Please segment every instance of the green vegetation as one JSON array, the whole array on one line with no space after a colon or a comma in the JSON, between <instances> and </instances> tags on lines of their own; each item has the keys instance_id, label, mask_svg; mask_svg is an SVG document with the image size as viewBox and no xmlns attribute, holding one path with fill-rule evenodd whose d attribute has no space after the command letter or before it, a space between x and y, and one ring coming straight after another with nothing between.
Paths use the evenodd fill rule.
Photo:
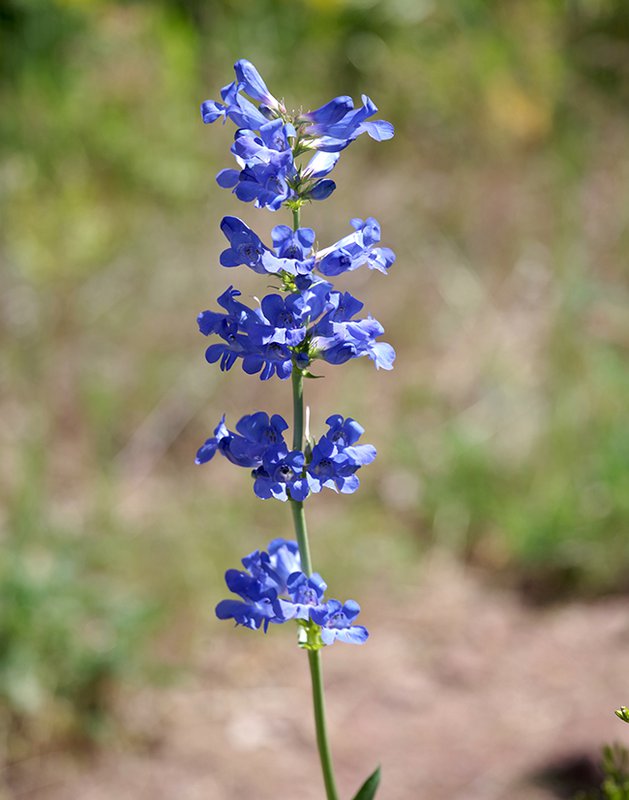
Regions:
<instances>
[{"instance_id":1,"label":"green vegetation","mask_svg":"<svg viewBox=\"0 0 629 800\"><path fill-rule=\"evenodd\" d=\"M603 753L603 764L604 780L599 791L587 794L580 793L575 800L629 800L629 753L622 745L605 746Z\"/></svg>"}]
</instances>

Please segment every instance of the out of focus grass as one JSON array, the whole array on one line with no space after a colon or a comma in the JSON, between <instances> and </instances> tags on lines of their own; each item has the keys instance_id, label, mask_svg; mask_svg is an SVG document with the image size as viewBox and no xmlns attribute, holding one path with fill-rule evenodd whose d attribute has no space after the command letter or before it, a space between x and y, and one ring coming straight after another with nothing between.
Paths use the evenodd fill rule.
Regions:
<instances>
[{"instance_id":1,"label":"out of focus grass","mask_svg":"<svg viewBox=\"0 0 629 800\"><path fill-rule=\"evenodd\" d=\"M348 283L384 325L400 356L393 375L375 375L367 362L324 371L327 378L308 387L316 426L333 410L358 417L381 453L355 497L312 502L313 546L318 565L341 595L413 581L413 566L429 548L445 548L547 597L568 592L598 593L627 588L629 571L629 392L627 319L629 12L623 1L434 2L365 0L181 3L48 2L6 3L0 13L0 148L2 395L0 400L2 529L0 566L0 720L14 748L74 729L95 736L121 684L178 653L183 663L207 629L203 622L222 593L221 576L241 555L290 529L287 509L254 501L245 477L218 464L196 471L191 457L225 408L232 417L261 407L289 414L288 386L261 384L237 371L224 377L205 365L193 318L233 280L249 295L261 290L252 274L225 275L218 267L220 215L238 213L266 231L281 219L239 205L213 183L214 172L229 163L230 129L202 129L197 104L230 80L233 60L250 57L289 106L317 105L335 94L368 91L398 128L394 143L358 142L343 155L334 198L304 215L325 243L345 234L344 216L375 214L399 257L390 277L354 274Z\"/></svg>"}]
</instances>

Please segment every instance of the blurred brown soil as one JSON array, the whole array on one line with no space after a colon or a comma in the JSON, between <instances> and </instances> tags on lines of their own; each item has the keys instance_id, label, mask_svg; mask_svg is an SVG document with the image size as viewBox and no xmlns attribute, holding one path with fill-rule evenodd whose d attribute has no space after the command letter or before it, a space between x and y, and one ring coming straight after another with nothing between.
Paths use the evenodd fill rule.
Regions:
<instances>
[{"instance_id":1,"label":"blurred brown soil","mask_svg":"<svg viewBox=\"0 0 629 800\"><path fill-rule=\"evenodd\" d=\"M576 602L544 609L525 607L517 596L490 588L462 567L436 559L418 575L417 585L400 588L394 596L372 596L363 614L373 636L363 649L337 645L325 653L328 710L342 798L348 798L379 761L383 766L382 800L546 800L563 796L534 777L554 766L596 759L603 743L618 740L629 744L629 729L614 717L613 708L629 701L629 614L626 598L611 598L591 604ZM220 627L208 616L211 635L194 676L176 687L140 692L124 710L132 735L83 760L58 754L15 770L15 797L52 800L241 800L323 800L314 749L305 655L291 645L289 633L274 627L267 637Z\"/></svg>"}]
</instances>

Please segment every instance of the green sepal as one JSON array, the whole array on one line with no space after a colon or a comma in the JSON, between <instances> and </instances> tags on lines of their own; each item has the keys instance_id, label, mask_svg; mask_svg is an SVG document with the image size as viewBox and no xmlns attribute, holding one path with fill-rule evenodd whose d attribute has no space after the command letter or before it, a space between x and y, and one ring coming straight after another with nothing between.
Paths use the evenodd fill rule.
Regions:
<instances>
[{"instance_id":1,"label":"green sepal","mask_svg":"<svg viewBox=\"0 0 629 800\"><path fill-rule=\"evenodd\" d=\"M364 783L352 800L372 800L375 796L380 783L381 773L381 769L379 765Z\"/></svg>"},{"instance_id":2,"label":"green sepal","mask_svg":"<svg viewBox=\"0 0 629 800\"><path fill-rule=\"evenodd\" d=\"M622 721L629 723L629 710L626 706L622 706L614 712Z\"/></svg>"},{"instance_id":3,"label":"green sepal","mask_svg":"<svg viewBox=\"0 0 629 800\"><path fill-rule=\"evenodd\" d=\"M313 379L319 379L325 377L322 375L316 375L307 370L302 370L302 374L304 378Z\"/></svg>"},{"instance_id":4,"label":"green sepal","mask_svg":"<svg viewBox=\"0 0 629 800\"><path fill-rule=\"evenodd\" d=\"M297 620L299 628L298 637L298 644L300 648L312 651L316 651L321 649L325 646L321 638L321 627L311 620Z\"/></svg>"}]
</instances>

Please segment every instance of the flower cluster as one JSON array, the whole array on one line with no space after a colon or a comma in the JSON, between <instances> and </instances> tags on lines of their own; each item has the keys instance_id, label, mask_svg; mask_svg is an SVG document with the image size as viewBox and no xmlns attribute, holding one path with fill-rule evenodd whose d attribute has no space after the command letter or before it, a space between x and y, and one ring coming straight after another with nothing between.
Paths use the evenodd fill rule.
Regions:
<instances>
[{"instance_id":1,"label":"flower cluster","mask_svg":"<svg viewBox=\"0 0 629 800\"><path fill-rule=\"evenodd\" d=\"M238 167L222 169L215 178L221 187L231 189L238 200L275 211L285 206L293 213L293 228L281 224L273 227L270 246L238 216L224 216L220 226L228 245L220 254L220 264L227 269L242 266L278 282L275 290L249 305L232 285L217 298L219 310L202 310L197 319L200 332L211 339L204 356L226 372L238 362L246 374L257 374L262 380L293 377L297 425L292 450L283 438L288 427L283 417L261 411L241 417L233 432L227 428L224 416L197 453L196 464L208 463L217 452L234 464L251 471L254 492L259 498L292 501L303 566L297 543L276 538L265 552L256 551L243 559L244 570L227 570L226 585L239 599L222 600L216 608L217 617L254 629L295 619L300 625L300 644L313 650L337 640L362 644L368 635L364 627L353 624L360 610L354 600L343 603L323 597L327 585L311 569L301 502L325 488L348 495L359 488L358 470L375 459L375 447L358 443L365 430L353 419L334 414L327 418L327 431L317 439L302 445L303 379L316 359L337 365L367 355L379 369L391 370L396 356L390 344L378 340L385 330L373 316L359 316L364 305L350 293L336 290L330 280L364 266L387 275L396 258L391 248L381 246L381 227L374 217L350 219L351 230L327 248L319 245L314 229L300 226L300 208L310 201L326 199L337 188L329 176L345 148L363 133L379 142L393 137L393 126L387 121L373 119L378 109L365 94L358 108L348 96L337 96L316 110L290 114L282 101L273 96L255 67L243 58L234 65L236 79L221 90L221 100L202 102L201 112L204 123L230 120L237 126L231 150Z\"/></svg>"},{"instance_id":2,"label":"flower cluster","mask_svg":"<svg viewBox=\"0 0 629 800\"><path fill-rule=\"evenodd\" d=\"M285 225L276 226L272 231L273 249L266 246L257 235L240 218L225 216L221 223L221 229L231 245L221 253L220 262L225 267L245 265L258 273L292 276L298 279L298 287L310 286L312 273L316 268L323 276L332 277L354 270L365 264L370 268L386 274L395 260L395 253L389 248L376 246L382 237L379 223L372 216L366 219L354 218L349 222L355 230L329 247L319 251L314 251L315 231L309 228L299 228L294 231Z\"/></svg>"},{"instance_id":3,"label":"flower cluster","mask_svg":"<svg viewBox=\"0 0 629 800\"><path fill-rule=\"evenodd\" d=\"M234 65L236 80L221 89L221 102L210 100L201 103L201 114L205 123L229 119L236 124L237 129L231 150L240 169L224 169L217 174L217 181L222 188L231 188L239 199L275 211L288 201L296 199L323 200L335 190L335 183L325 177L332 171L342 150L364 132L378 142L393 137L393 126L386 121L369 119L376 114L377 108L367 96L362 95L362 107L355 109L351 97L339 96L314 111L293 117L288 114L284 105L271 94L257 70L249 61L242 59ZM298 166L295 159L299 154L316 151L305 167Z\"/></svg>"},{"instance_id":4,"label":"flower cluster","mask_svg":"<svg viewBox=\"0 0 629 800\"><path fill-rule=\"evenodd\" d=\"M355 492L359 485L357 470L375 460L376 450L372 445L356 444L365 430L354 420L334 414L325 421L329 429L306 454L299 450L289 450L283 435L288 426L285 420L279 415L268 416L264 411L242 417L236 425L236 433L227 430L223 416L211 437L198 450L196 464L209 462L217 452L238 466L252 469L254 493L261 499L275 498L284 501L288 499L302 501L311 493L319 493L323 487L346 494Z\"/></svg>"},{"instance_id":5,"label":"flower cluster","mask_svg":"<svg viewBox=\"0 0 629 800\"><path fill-rule=\"evenodd\" d=\"M216 300L226 313L207 310L200 313L197 320L200 332L206 336L217 335L222 341L210 345L206 351L206 360L210 363L219 362L221 370L228 371L238 359L242 359L242 369L249 374L259 374L263 381L275 375L282 379L290 377L294 364L305 370L317 358L332 364L341 364L352 358L367 356L373 360L377 368L391 369L396 354L389 344L375 341L385 330L374 318L353 319L364 305L350 294L334 291L332 285L324 281L315 281L306 289L295 291L283 297L279 294L268 294L262 300L258 308L253 309L239 301L240 292L231 286Z\"/></svg>"},{"instance_id":6,"label":"flower cluster","mask_svg":"<svg viewBox=\"0 0 629 800\"><path fill-rule=\"evenodd\" d=\"M239 596L240 600L228 599L221 601L216 607L216 613L219 619L234 619L236 624L252 629L263 628L266 633L270 623L278 624L297 619L308 630L309 646L330 645L337 640L361 645L368 637L368 630L353 623L360 611L360 605L351 599L342 605L338 600L325 600L324 593L327 587L321 576L315 573L309 576L302 572L298 547L296 542L276 538L268 545L268 551L255 551L241 560L246 571L229 569L225 576L227 586L231 592Z\"/></svg>"}]
</instances>

